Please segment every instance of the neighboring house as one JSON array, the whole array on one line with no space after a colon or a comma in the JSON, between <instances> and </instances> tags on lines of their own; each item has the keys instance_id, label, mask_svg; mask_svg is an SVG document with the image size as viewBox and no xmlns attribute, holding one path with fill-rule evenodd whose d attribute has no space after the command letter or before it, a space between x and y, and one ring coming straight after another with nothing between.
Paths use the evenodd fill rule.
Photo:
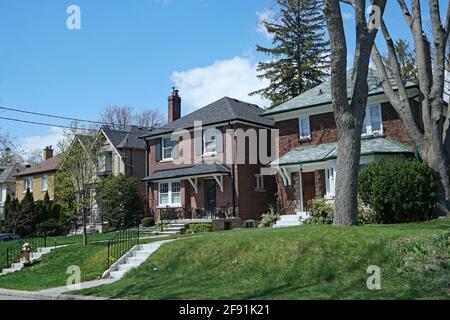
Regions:
<instances>
[{"instance_id":1,"label":"neighboring house","mask_svg":"<svg viewBox=\"0 0 450 320\"><path fill-rule=\"evenodd\" d=\"M32 166L21 171L15 175L16 179L16 196L20 202L22 201L28 188L32 192L35 201L43 200L46 193L48 192L50 199L54 201L57 196L54 186L54 180L55 174L58 170L59 166L59 155L53 156L54 151L50 145L44 149L43 156L43 162L37 165Z\"/></svg>"},{"instance_id":2,"label":"neighboring house","mask_svg":"<svg viewBox=\"0 0 450 320\"><path fill-rule=\"evenodd\" d=\"M2 168L0 168L0 221L4 220L5 216L4 205L8 194L12 200L16 197L16 180L15 175L20 172L24 168L18 164L13 164Z\"/></svg>"},{"instance_id":3,"label":"neighboring house","mask_svg":"<svg viewBox=\"0 0 450 320\"><path fill-rule=\"evenodd\" d=\"M331 92L330 81L327 81L289 101L265 112L263 116L275 121L275 125L279 130L279 144L280 158L272 163L272 167L277 171L278 201L283 213L291 214L296 213L305 214L308 210L308 202L315 197L324 197L330 201L334 200L335 192L336 166L338 133L336 127L331 99ZM404 125L384 94L376 71L369 69L369 95L365 119L363 127L361 153L361 166L382 159L388 159L414 155L415 149ZM413 83L407 83L407 90L409 98L413 100L414 111L419 127L421 122L420 108L415 99L420 94L418 89ZM347 73L348 92L351 97L351 71ZM392 84L396 83L391 79Z\"/></svg>"},{"instance_id":4,"label":"neighboring house","mask_svg":"<svg viewBox=\"0 0 450 320\"><path fill-rule=\"evenodd\" d=\"M144 208L147 204L147 198L146 183L142 181L146 176L146 143L138 137L151 133L149 129L141 128L134 126L130 126L124 130L116 130L105 126L100 129L95 145L100 145L100 150L97 151L98 157L98 177L104 177L108 175L112 175L117 176L121 174L128 176L135 177L138 182L138 192ZM97 220L101 218L101 209L96 205L93 210Z\"/></svg>"},{"instance_id":5,"label":"neighboring house","mask_svg":"<svg viewBox=\"0 0 450 320\"><path fill-rule=\"evenodd\" d=\"M181 99L176 89L168 98L168 124L143 136L148 145L148 177L144 179L148 184L149 207L157 218L164 212L163 219L204 219L218 221L214 228L231 228L241 224L250 219L259 220L261 215L267 211L269 204L274 204L275 184L273 176L260 176L260 170L262 166L259 162L252 164L235 164L223 161L231 150L235 150L236 139L227 139L227 130L273 129L273 121L260 117L263 110L255 105L227 97L223 98L181 118ZM172 134L179 129L184 129L187 135L180 139L173 139ZM202 127L195 140L195 121L202 121ZM190 158L198 160L180 164L178 160L186 157L189 151ZM225 145L225 141L231 140L230 144Z\"/></svg>"}]
</instances>

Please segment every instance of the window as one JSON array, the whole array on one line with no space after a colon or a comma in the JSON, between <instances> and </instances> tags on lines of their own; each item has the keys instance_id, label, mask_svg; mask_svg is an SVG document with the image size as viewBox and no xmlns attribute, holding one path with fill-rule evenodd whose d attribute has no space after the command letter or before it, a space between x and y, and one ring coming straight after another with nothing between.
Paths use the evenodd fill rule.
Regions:
<instances>
[{"instance_id":1,"label":"window","mask_svg":"<svg viewBox=\"0 0 450 320\"><path fill-rule=\"evenodd\" d=\"M159 183L158 189L159 193L159 205L160 207L171 206L181 206L181 183L178 181L174 182L169 182Z\"/></svg>"},{"instance_id":2,"label":"window","mask_svg":"<svg viewBox=\"0 0 450 320\"><path fill-rule=\"evenodd\" d=\"M376 105L372 106L368 106L366 112L366 116L364 120L362 132L363 135L373 135L382 134L382 124L381 109L380 105Z\"/></svg>"},{"instance_id":3,"label":"window","mask_svg":"<svg viewBox=\"0 0 450 320\"><path fill-rule=\"evenodd\" d=\"M162 139L162 159L165 160L171 160L172 158L172 152L173 146L171 138L169 137L170 138L166 138Z\"/></svg>"},{"instance_id":4,"label":"window","mask_svg":"<svg viewBox=\"0 0 450 320\"><path fill-rule=\"evenodd\" d=\"M112 152L106 152L101 154L100 154L98 158L98 166L99 172L112 172Z\"/></svg>"},{"instance_id":5,"label":"window","mask_svg":"<svg viewBox=\"0 0 450 320\"><path fill-rule=\"evenodd\" d=\"M33 190L33 178L31 177L27 177L29 178L24 178L22 182L22 190L24 193L29 189L31 193Z\"/></svg>"},{"instance_id":6,"label":"window","mask_svg":"<svg viewBox=\"0 0 450 320\"><path fill-rule=\"evenodd\" d=\"M41 184L41 191L48 191L48 177L49 176L45 175L43 177L42 175Z\"/></svg>"},{"instance_id":7,"label":"window","mask_svg":"<svg viewBox=\"0 0 450 320\"><path fill-rule=\"evenodd\" d=\"M326 181L327 195L328 197L332 197L335 196L335 186L336 172L334 167L331 167L326 170Z\"/></svg>"},{"instance_id":8,"label":"window","mask_svg":"<svg viewBox=\"0 0 450 320\"><path fill-rule=\"evenodd\" d=\"M254 177L256 177L256 190L264 190L264 176L263 176L259 174L258 174Z\"/></svg>"},{"instance_id":9,"label":"window","mask_svg":"<svg viewBox=\"0 0 450 320\"><path fill-rule=\"evenodd\" d=\"M217 135L211 135L205 134L204 143L204 153L207 154L215 154L217 149L216 136Z\"/></svg>"},{"instance_id":10,"label":"window","mask_svg":"<svg viewBox=\"0 0 450 320\"><path fill-rule=\"evenodd\" d=\"M300 139L309 139L311 138L310 127L310 121L309 117L302 117L300 118L299 119L299 129Z\"/></svg>"}]
</instances>

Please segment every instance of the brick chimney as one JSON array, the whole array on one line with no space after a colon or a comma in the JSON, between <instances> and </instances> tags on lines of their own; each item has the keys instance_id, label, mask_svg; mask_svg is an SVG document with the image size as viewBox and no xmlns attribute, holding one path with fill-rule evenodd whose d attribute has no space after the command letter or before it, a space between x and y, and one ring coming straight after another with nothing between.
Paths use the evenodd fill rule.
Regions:
<instances>
[{"instance_id":1,"label":"brick chimney","mask_svg":"<svg viewBox=\"0 0 450 320\"><path fill-rule=\"evenodd\" d=\"M43 161L45 161L53 157L53 151L52 146L47 146L43 151Z\"/></svg>"},{"instance_id":2,"label":"brick chimney","mask_svg":"<svg viewBox=\"0 0 450 320\"><path fill-rule=\"evenodd\" d=\"M176 90L174 86L173 89L172 93L168 98L168 123L170 123L180 118L181 116L181 99L179 95L179 90Z\"/></svg>"}]
</instances>

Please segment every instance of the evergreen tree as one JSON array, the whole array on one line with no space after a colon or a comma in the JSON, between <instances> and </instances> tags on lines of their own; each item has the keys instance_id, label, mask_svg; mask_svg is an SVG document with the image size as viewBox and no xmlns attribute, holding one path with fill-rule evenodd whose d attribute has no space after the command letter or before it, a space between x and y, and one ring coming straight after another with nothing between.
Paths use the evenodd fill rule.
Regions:
<instances>
[{"instance_id":1,"label":"evergreen tree","mask_svg":"<svg viewBox=\"0 0 450 320\"><path fill-rule=\"evenodd\" d=\"M409 81L418 84L418 72L415 55L414 49L410 45L408 41L403 39L398 39L394 44L397 55L398 61L400 66L400 70L401 76L404 81ZM383 61L385 64L388 71L393 74L392 66L389 57L383 57Z\"/></svg>"},{"instance_id":2,"label":"evergreen tree","mask_svg":"<svg viewBox=\"0 0 450 320\"><path fill-rule=\"evenodd\" d=\"M313 0L275 0L280 11L276 18L271 21L267 20L262 22L268 33L273 36L273 48L267 48L257 45L257 51L270 56L271 60L267 62L260 62L257 67L260 79L267 79L271 82L268 87L251 93L251 95L260 94L265 98L272 101L273 107L295 97L322 82L327 75L329 46L328 42L324 40L324 33L325 22L321 7L321 1Z\"/></svg>"}]
</instances>

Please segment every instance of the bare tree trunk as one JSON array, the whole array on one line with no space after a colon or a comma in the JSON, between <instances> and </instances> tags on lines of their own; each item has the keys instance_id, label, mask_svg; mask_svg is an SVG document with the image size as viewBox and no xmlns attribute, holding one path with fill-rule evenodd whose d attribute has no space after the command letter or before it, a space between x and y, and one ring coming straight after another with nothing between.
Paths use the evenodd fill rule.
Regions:
<instances>
[{"instance_id":1,"label":"bare tree trunk","mask_svg":"<svg viewBox=\"0 0 450 320\"><path fill-rule=\"evenodd\" d=\"M368 95L368 85L367 78L371 51L377 31L377 28L369 29L365 16L365 0L357 0L353 2L355 10L357 40L356 45L352 79L352 91L351 103L348 102L347 81L347 47L339 0L325 0L324 5L324 13L326 18L330 38L331 58L331 84L332 100L337 130L339 135L336 174L336 194L334 218L333 224L340 226L349 226L358 224L357 211L357 194L358 176L361 148L361 136ZM373 1L380 9L380 13L382 16L386 4L385 0Z\"/></svg>"},{"instance_id":2,"label":"bare tree trunk","mask_svg":"<svg viewBox=\"0 0 450 320\"><path fill-rule=\"evenodd\" d=\"M88 243L87 234L86 217L86 210L84 207L82 210L82 215L83 233L83 244L85 247Z\"/></svg>"}]
</instances>

